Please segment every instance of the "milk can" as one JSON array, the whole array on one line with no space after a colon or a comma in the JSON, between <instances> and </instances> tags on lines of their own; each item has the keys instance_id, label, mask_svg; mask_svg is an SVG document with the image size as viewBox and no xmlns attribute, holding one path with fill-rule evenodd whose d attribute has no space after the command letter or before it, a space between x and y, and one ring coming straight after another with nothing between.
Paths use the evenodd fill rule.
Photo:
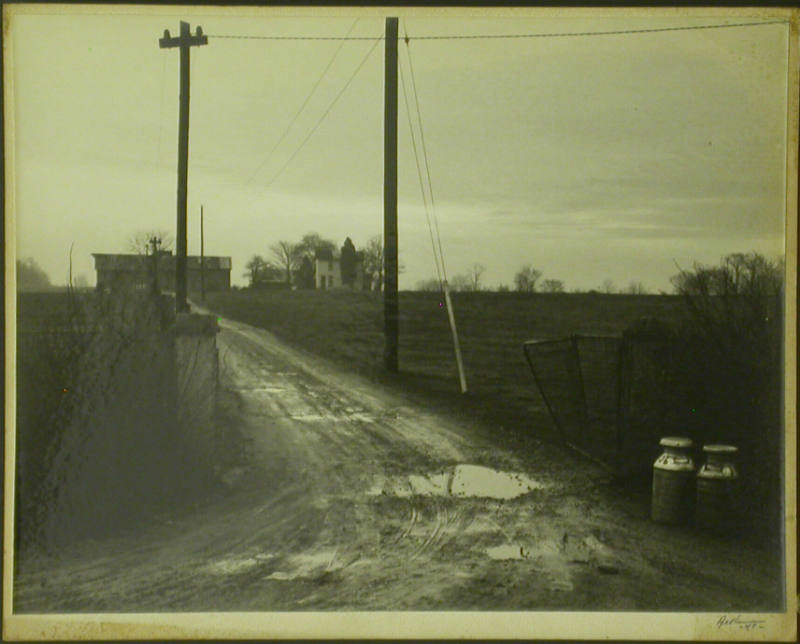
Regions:
<instances>
[{"instance_id":1,"label":"milk can","mask_svg":"<svg viewBox=\"0 0 800 644\"><path fill-rule=\"evenodd\" d=\"M690 439L681 437L666 437L661 439L660 444L665 450L654 463L652 492L651 517L655 522L671 524L687 523L691 516L695 467L690 451L693 444Z\"/></svg>"},{"instance_id":2,"label":"milk can","mask_svg":"<svg viewBox=\"0 0 800 644\"><path fill-rule=\"evenodd\" d=\"M704 445L706 461L697 473L696 490L696 527L714 532L729 533L735 530L737 524L735 514L735 497L738 475L734 462L738 450L734 445Z\"/></svg>"}]
</instances>

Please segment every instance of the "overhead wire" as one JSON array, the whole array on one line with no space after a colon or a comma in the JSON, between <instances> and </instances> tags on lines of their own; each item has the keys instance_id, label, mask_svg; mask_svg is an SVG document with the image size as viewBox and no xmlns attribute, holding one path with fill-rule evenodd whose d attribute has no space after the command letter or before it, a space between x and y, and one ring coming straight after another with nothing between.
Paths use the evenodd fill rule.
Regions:
<instances>
[{"instance_id":1,"label":"overhead wire","mask_svg":"<svg viewBox=\"0 0 800 644\"><path fill-rule=\"evenodd\" d=\"M283 132L267 155L265 159L245 181L245 185L249 184L268 163L275 152L291 130L297 120L308 104L335 61L346 42L346 38L342 38L336 50L309 93ZM360 18L356 18L345 36L349 36L355 27Z\"/></svg>"},{"instance_id":2,"label":"overhead wire","mask_svg":"<svg viewBox=\"0 0 800 644\"><path fill-rule=\"evenodd\" d=\"M667 27L594 31L525 33L517 34L465 34L416 36L410 39L417 40L463 40L550 38L567 37L585 37L656 33L698 30L719 29L782 24L789 24L788 20L772 20L770 21L757 21L734 23L721 23ZM314 40L318 41L333 40L371 40L371 37L351 36L302 36L298 35L278 36L244 35L238 34L218 34L207 36L210 38L252 40ZM381 35L380 40L386 39Z\"/></svg>"},{"instance_id":3,"label":"overhead wire","mask_svg":"<svg viewBox=\"0 0 800 644\"><path fill-rule=\"evenodd\" d=\"M309 94L263 162L248 178L245 183L250 183L267 163L292 128L332 66L345 41L356 41L369 40L375 42L340 92L337 95L305 138L287 161L269 181L266 186L271 185L281 175L303 148L350 84L379 42L385 40L384 36L371 37L350 35L358 19L358 17L344 36L302 36L298 35L278 36L267 36L236 34L209 34L207 38L251 40L314 41L342 41ZM683 26L619 30L570 32L556 32L513 34L466 34L417 36L411 37L405 33L412 83L420 126L420 138L428 176L428 183L431 187L430 171L424 137L409 42L413 40L452 40L507 39L597 36L610 35L649 33L757 26L776 24L788 24L787 20L774 20L733 23L723 23ZM431 208L439 242L443 273L446 281L446 275L432 189L430 187Z\"/></svg>"},{"instance_id":4,"label":"overhead wire","mask_svg":"<svg viewBox=\"0 0 800 644\"><path fill-rule=\"evenodd\" d=\"M290 156L284 164L272 177L265 185L265 188L271 186L286 169L296 157L317 130L355 78L379 43L383 39L375 37L375 41L360 62L345 84L314 125L300 144Z\"/></svg>"},{"instance_id":5,"label":"overhead wire","mask_svg":"<svg viewBox=\"0 0 800 644\"><path fill-rule=\"evenodd\" d=\"M412 145L422 197L424 210L430 237L438 281L441 288L442 282L442 273L439 263L439 259L436 248L429 210L422 169L419 158L419 154L416 142L412 120L412 115L408 100L406 83L402 65L398 59L398 67L400 74L401 84L409 127Z\"/></svg>"},{"instance_id":6,"label":"overhead wire","mask_svg":"<svg viewBox=\"0 0 800 644\"><path fill-rule=\"evenodd\" d=\"M410 44L410 40L404 26L405 40L413 93L415 101L422 149L428 183L431 205L432 216L434 223L444 281L447 282L447 276L444 256L438 222L438 218L436 214L435 203L430 170L430 166L425 141L423 124L414 71L411 55Z\"/></svg>"},{"instance_id":7,"label":"overhead wire","mask_svg":"<svg viewBox=\"0 0 800 644\"><path fill-rule=\"evenodd\" d=\"M166 73L166 56L162 56L161 94L160 98L159 117L159 131L156 155L156 164L158 164L160 160L163 129L164 125L163 126L164 119L163 119Z\"/></svg>"},{"instance_id":8,"label":"overhead wire","mask_svg":"<svg viewBox=\"0 0 800 644\"><path fill-rule=\"evenodd\" d=\"M441 263L442 271L439 281L446 305L446 309L450 326L461 391L462 393L466 393L468 389L453 307L448 286L444 256L435 208L430 168L424 138L424 131L410 48L408 35L404 24L405 40L408 60L412 83L412 88L414 95L420 136L425 164L428 187L439 250L439 259ZM437 250L434 246L434 258ZM431 232L432 242L433 237Z\"/></svg>"}]
</instances>

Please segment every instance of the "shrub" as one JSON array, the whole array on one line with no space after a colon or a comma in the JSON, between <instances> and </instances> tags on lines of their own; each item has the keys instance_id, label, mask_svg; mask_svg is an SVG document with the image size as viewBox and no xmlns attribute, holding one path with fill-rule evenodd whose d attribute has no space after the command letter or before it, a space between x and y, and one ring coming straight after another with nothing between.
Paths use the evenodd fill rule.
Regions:
<instances>
[{"instance_id":1,"label":"shrub","mask_svg":"<svg viewBox=\"0 0 800 644\"><path fill-rule=\"evenodd\" d=\"M676 392L687 432L702 444L717 442L731 443L740 447L740 466L742 470L742 511L754 529L776 535L780 523L783 432L782 421L782 365L783 309L782 305L783 267L781 262L772 262L757 253L737 254L725 256L719 266L710 267L697 264L689 271L682 271L671 280L686 304L686 316L678 331L674 365L682 390Z\"/></svg>"}]
</instances>

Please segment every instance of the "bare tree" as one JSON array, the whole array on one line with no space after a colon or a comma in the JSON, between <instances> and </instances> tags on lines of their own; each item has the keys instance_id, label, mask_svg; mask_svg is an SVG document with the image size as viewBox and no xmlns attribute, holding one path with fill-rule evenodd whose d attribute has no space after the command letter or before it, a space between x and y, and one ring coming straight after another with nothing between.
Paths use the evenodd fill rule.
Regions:
<instances>
[{"instance_id":1,"label":"bare tree","mask_svg":"<svg viewBox=\"0 0 800 644\"><path fill-rule=\"evenodd\" d=\"M783 260L772 262L761 255L755 252L746 254L736 253L725 256L719 266L707 266L695 263L692 270L684 270L670 279L677 293L686 296L754 296L759 297L780 295L783 285Z\"/></svg>"},{"instance_id":2,"label":"bare tree","mask_svg":"<svg viewBox=\"0 0 800 644\"><path fill-rule=\"evenodd\" d=\"M474 263L469 269L467 275L469 282L469 290L474 291L480 291L480 282L482 274L486 271L486 267L479 263Z\"/></svg>"},{"instance_id":3,"label":"bare tree","mask_svg":"<svg viewBox=\"0 0 800 644\"><path fill-rule=\"evenodd\" d=\"M441 285L438 279L434 278L430 278L430 279L419 281L416 286L416 290L420 291L431 292L439 292L441 289Z\"/></svg>"},{"instance_id":4,"label":"bare tree","mask_svg":"<svg viewBox=\"0 0 800 644\"><path fill-rule=\"evenodd\" d=\"M460 274L452 276L448 283L450 290L455 291L471 291L472 281L468 275Z\"/></svg>"},{"instance_id":5,"label":"bare tree","mask_svg":"<svg viewBox=\"0 0 800 644\"><path fill-rule=\"evenodd\" d=\"M300 262L301 256L297 246L287 241L282 240L275 243L270 246L270 251L280 267L285 271L286 284L291 286L293 273L298 267Z\"/></svg>"},{"instance_id":6,"label":"bare tree","mask_svg":"<svg viewBox=\"0 0 800 644\"><path fill-rule=\"evenodd\" d=\"M602 283L600 288L601 292L608 294L612 294L616 292L616 287L614 283L611 279L605 279Z\"/></svg>"},{"instance_id":7,"label":"bare tree","mask_svg":"<svg viewBox=\"0 0 800 644\"><path fill-rule=\"evenodd\" d=\"M371 290L381 291L383 285L384 251L383 241L381 235L370 237L363 251L363 269L365 280Z\"/></svg>"},{"instance_id":8,"label":"bare tree","mask_svg":"<svg viewBox=\"0 0 800 644\"><path fill-rule=\"evenodd\" d=\"M81 273L82 274L77 275L73 282L73 286L76 288L81 288L81 289L89 287L89 280L85 274Z\"/></svg>"},{"instance_id":9,"label":"bare tree","mask_svg":"<svg viewBox=\"0 0 800 644\"><path fill-rule=\"evenodd\" d=\"M295 245L296 251L301 257L305 256L313 261L318 251L329 251L332 255L337 251L336 245L332 240L323 239L318 233L308 233L302 237L301 241Z\"/></svg>"},{"instance_id":10,"label":"bare tree","mask_svg":"<svg viewBox=\"0 0 800 644\"><path fill-rule=\"evenodd\" d=\"M148 230L135 233L128 238L128 250L133 253L144 255L152 254L154 248L161 251L171 250L173 243L173 239L171 235L165 231L161 230Z\"/></svg>"},{"instance_id":11,"label":"bare tree","mask_svg":"<svg viewBox=\"0 0 800 644\"><path fill-rule=\"evenodd\" d=\"M17 283L17 290L22 291L38 291L47 290L51 288L50 280L46 273L37 263L33 258L24 258L16 261Z\"/></svg>"},{"instance_id":12,"label":"bare tree","mask_svg":"<svg viewBox=\"0 0 800 644\"><path fill-rule=\"evenodd\" d=\"M329 253L332 257L336 252L336 244L332 241L322 238L318 233L308 233L302 237L301 241L295 245L297 266L298 269L296 282L298 287L303 288L315 288L315 259L318 254L322 252Z\"/></svg>"},{"instance_id":13,"label":"bare tree","mask_svg":"<svg viewBox=\"0 0 800 644\"><path fill-rule=\"evenodd\" d=\"M531 293L536 291L536 283L542 275L541 271L534 268L530 265L525 265L515 274L514 279L515 289L519 292L524 292Z\"/></svg>"},{"instance_id":14,"label":"bare tree","mask_svg":"<svg viewBox=\"0 0 800 644\"><path fill-rule=\"evenodd\" d=\"M555 279L547 279L542 281L542 291L546 293L564 293L564 285L563 281Z\"/></svg>"},{"instance_id":15,"label":"bare tree","mask_svg":"<svg viewBox=\"0 0 800 644\"><path fill-rule=\"evenodd\" d=\"M243 275L249 279L249 285L252 287L256 286L263 281L264 276L267 271L269 265L260 255L255 255L245 264L246 271Z\"/></svg>"},{"instance_id":16,"label":"bare tree","mask_svg":"<svg viewBox=\"0 0 800 644\"><path fill-rule=\"evenodd\" d=\"M634 281L636 280L630 282L624 291L627 294L638 295L642 295L647 293L647 289L641 281Z\"/></svg>"}]
</instances>

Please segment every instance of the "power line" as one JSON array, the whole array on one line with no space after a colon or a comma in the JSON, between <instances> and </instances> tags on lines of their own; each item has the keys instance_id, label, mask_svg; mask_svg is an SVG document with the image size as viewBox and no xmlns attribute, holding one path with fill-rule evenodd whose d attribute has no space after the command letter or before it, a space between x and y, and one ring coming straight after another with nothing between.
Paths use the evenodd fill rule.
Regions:
<instances>
[{"instance_id":1,"label":"power line","mask_svg":"<svg viewBox=\"0 0 800 644\"><path fill-rule=\"evenodd\" d=\"M409 39L414 40L438 40L493 39L536 38L567 37L582 37L667 32L742 27L772 24L789 24L784 20L741 23L729 23L673 27L600 31L570 32L536 33L530 34L467 35L431 36L419 36Z\"/></svg>"},{"instance_id":2,"label":"power line","mask_svg":"<svg viewBox=\"0 0 800 644\"><path fill-rule=\"evenodd\" d=\"M430 196L432 214L435 227L444 280L447 283L447 277L440 233L435 208L435 204L428 158L424 135L423 124L411 55L408 33L405 31L405 39L413 92L415 100L422 148L424 158Z\"/></svg>"},{"instance_id":3,"label":"power line","mask_svg":"<svg viewBox=\"0 0 800 644\"><path fill-rule=\"evenodd\" d=\"M295 150L286 162L270 180L266 185L267 187L273 184L276 180L291 163L303 148L313 135L333 108L340 98L348 88L358 73L364 65L382 38L375 38L373 44L342 88L301 143Z\"/></svg>"},{"instance_id":4,"label":"power line","mask_svg":"<svg viewBox=\"0 0 800 644\"><path fill-rule=\"evenodd\" d=\"M159 130L156 159L156 164L158 164L160 159L162 135L163 131L163 113L165 89L166 67L166 57L162 57L162 66L161 89L161 97L159 111Z\"/></svg>"},{"instance_id":5,"label":"power line","mask_svg":"<svg viewBox=\"0 0 800 644\"><path fill-rule=\"evenodd\" d=\"M495 39L520 39L574 37L584 37L618 35L657 33L681 31L733 28L779 24L790 24L785 20L708 24L701 25L600 31L562 32L527 33L519 34L489 34L483 35L471 34L416 36L409 40L472 40ZM372 40L372 37L350 36L302 36L298 35L286 36L263 36L255 35L219 34L207 36L210 38L250 40L320 41L343 40ZM380 40L385 39L381 35Z\"/></svg>"},{"instance_id":6,"label":"power line","mask_svg":"<svg viewBox=\"0 0 800 644\"><path fill-rule=\"evenodd\" d=\"M245 182L245 185L249 184L255 177L268 163L277 149L286 137L311 99L338 56L346 41L342 39L339 45L320 76L303 102L289 123L264 160L248 178ZM358 21L357 17L350 27L345 37L351 33Z\"/></svg>"},{"instance_id":7,"label":"power line","mask_svg":"<svg viewBox=\"0 0 800 644\"><path fill-rule=\"evenodd\" d=\"M424 182L414 131L407 93L405 77L404 77L402 65L398 64L406 110L417 171L422 197L425 214L429 232L435 264L437 276L440 286L442 282L442 276L432 228Z\"/></svg>"}]
</instances>

